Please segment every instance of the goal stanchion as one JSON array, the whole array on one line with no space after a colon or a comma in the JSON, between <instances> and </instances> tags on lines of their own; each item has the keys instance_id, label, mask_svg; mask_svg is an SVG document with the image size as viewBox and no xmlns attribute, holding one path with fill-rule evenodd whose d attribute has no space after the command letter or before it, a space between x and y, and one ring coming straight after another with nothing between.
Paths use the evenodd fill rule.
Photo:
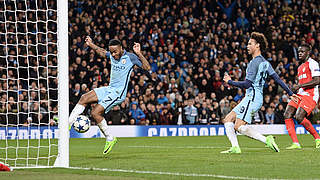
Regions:
<instances>
[{"instance_id":1,"label":"goal stanchion","mask_svg":"<svg viewBox=\"0 0 320 180\"><path fill-rule=\"evenodd\" d=\"M69 167L69 142L68 119L69 110L68 105L68 26L68 4L67 0L55 0L33 1L25 0L17 1L0 1L0 26L2 30L0 33L0 161L14 168L47 167ZM59 122L59 127L57 127L57 119Z\"/></svg>"},{"instance_id":2,"label":"goal stanchion","mask_svg":"<svg viewBox=\"0 0 320 180\"><path fill-rule=\"evenodd\" d=\"M59 121L60 119L59 127L60 133L59 131L60 138L59 136L58 151L58 157L54 165L54 166L59 167L69 167L69 125L68 121L69 113L69 83L68 79L69 77L68 73L69 69L68 56L68 0L58 0L58 75L59 81L58 85L59 95Z\"/></svg>"}]
</instances>

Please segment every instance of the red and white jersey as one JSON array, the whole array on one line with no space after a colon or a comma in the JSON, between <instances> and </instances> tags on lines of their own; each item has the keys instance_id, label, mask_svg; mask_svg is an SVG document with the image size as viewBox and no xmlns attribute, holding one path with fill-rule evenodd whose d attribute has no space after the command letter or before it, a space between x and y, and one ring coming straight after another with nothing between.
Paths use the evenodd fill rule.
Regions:
<instances>
[{"instance_id":1,"label":"red and white jersey","mask_svg":"<svg viewBox=\"0 0 320 180\"><path fill-rule=\"evenodd\" d=\"M320 70L318 62L311 58L309 58L305 63L301 64L298 68L298 78L299 84L303 84L308 82L312 80L312 78L316 76L320 76ZM313 100L317 103L319 98L319 94L318 85L317 85L313 88L306 89L304 88L300 88L298 92L298 94L303 95L307 95L313 97Z\"/></svg>"}]
</instances>

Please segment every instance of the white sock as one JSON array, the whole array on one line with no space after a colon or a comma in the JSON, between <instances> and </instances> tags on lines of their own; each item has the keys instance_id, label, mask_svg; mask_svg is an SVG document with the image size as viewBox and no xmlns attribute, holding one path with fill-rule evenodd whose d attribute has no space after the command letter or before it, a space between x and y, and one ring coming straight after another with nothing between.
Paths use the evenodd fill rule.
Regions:
<instances>
[{"instance_id":1,"label":"white sock","mask_svg":"<svg viewBox=\"0 0 320 180\"><path fill-rule=\"evenodd\" d=\"M241 125L238 129L238 131L242 134L252 138L260 141L264 143L266 143L266 137L261 134L253 129L254 128L251 128L247 125Z\"/></svg>"},{"instance_id":2,"label":"white sock","mask_svg":"<svg viewBox=\"0 0 320 180\"><path fill-rule=\"evenodd\" d=\"M97 124L101 131L105 136L107 140L107 141L111 141L113 140L113 136L110 134L108 126L105 119L104 119L99 123Z\"/></svg>"},{"instance_id":3,"label":"white sock","mask_svg":"<svg viewBox=\"0 0 320 180\"><path fill-rule=\"evenodd\" d=\"M78 116L85 110L85 106L78 104L76 104L76 105L72 111L69 117L69 126L71 126L75 120L77 116Z\"/></svg>"},{"instance_id":4,"label":"white sock","mask_svg":"<svg viewBox=\"0 0 320 180\"><path fill-rule=\"evenodd\" d=\"M224 123L224 124L226 131L227 136L232 145L232 147L236 146L240 147L239 146L236 133L235 134L234 123L232 122L228 122Z\"/></svg>"}]
</instances>

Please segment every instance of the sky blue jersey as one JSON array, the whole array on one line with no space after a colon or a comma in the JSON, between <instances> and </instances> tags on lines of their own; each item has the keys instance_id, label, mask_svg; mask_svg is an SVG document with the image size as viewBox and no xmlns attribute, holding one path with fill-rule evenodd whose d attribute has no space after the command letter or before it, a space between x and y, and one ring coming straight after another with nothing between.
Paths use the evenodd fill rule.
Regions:
<instances>
[{"instance_id":1,"label":"sky blue jersey","mask_svg":"<svg viewBox=\"0 0 320 180\"><path fill-rule=\"evenodd\" d=\"M276 73L269 62L262 56L260 55L250 61L246 70L246 80L250 80L252 82L252 86L250 88L246 89L246 95L247 95L251 96L253 101L257 100L262 101L263 101L263 90L266 78L268 77L268 74L270 76L275 73Z\"/></svg>"},{"instance_id":2,"label":"sky blue jersey","mask_svg":"<svg viewBox=\"0 0 320 180\"><path fill-rule=\"evenodd\" d=\"M136 55L132 53L124 51L124 52L119 61L114 59L111 55L109 51L106 54L107 57L110 58L111 62L111 68L110 81L109 86L117 90L120 95L120 99L126 96L131 73L133 69L133 66L136 65L140 67L142 67L142 63Z\"/></svg>"}]
</instances>

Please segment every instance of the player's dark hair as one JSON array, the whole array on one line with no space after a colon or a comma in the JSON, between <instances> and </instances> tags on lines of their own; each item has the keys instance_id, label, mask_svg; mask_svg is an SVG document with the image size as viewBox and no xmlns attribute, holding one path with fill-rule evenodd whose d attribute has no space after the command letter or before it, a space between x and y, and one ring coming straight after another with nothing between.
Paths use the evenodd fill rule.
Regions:
<instances>
[{"instance_id":1,"label":"player's dark hair","mask_svg":"<svg viewBox=\"0 0 320 180\"><path fill-rule=\"evenodd\" d=\"M312 49L311 45L306 43L304 43L300 45L300 47L304 47L308 49L308 51L311 51Z\"/></svg>"},{"instance_id":2,"label":"player's dark hair","mask_svg":"<svg viewBox=\"0 0 320 180\"><path fill-rule=\"evenodd\" d=\"M109 46L113 46L120 45L121 47L121 43L120 40L116 39L111 39L109 42Z\"/></svg>"},{"instance_id":3,"label":"player's dark hair","mask_svg":"<svg viewBox=\"0 0 320 180\"><path fill-rule=\"evenodd\" d=\"M250 38L255 40L256 42L260 44L260 50L261 52L265 52L268 47L268 43L266 37L261 33L257 32L253 32L252 31L251 36Z\"/></svg>"}]
</instances>

